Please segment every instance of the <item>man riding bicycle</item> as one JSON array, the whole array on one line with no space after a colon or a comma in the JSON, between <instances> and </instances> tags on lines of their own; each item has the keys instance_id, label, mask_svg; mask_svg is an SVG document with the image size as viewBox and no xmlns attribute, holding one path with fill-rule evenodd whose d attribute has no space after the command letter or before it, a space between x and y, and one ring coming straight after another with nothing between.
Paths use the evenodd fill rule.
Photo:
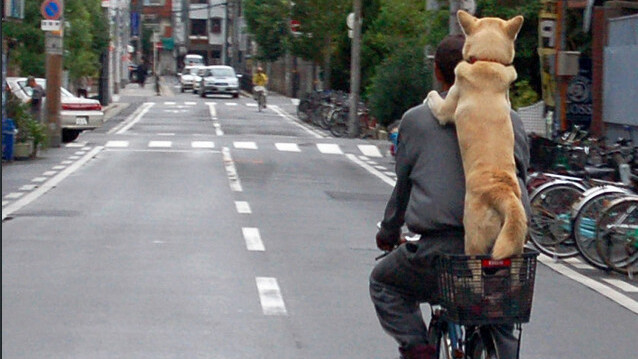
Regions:
<instances>
[{"instance_id":1,"label":"man riding bicycle","mask_svg":"<svg viewBox=\"0 0 638 359\"><path fill-rule=\"evenodd\" d=\"M264 100L264 107L267 94L266 89L268 82L268 77L264 72L262 67L257 67L257 71L253 77L253 88L254 96L255 100L259 101L259 96L263 94Z\"/></svg>"},{"instance_id":2,"label":"man riding bicycle","mask_svg":"<svg viewBox=\"0 0 638 359\"><path fill-rule=\"evenodd\" d=\"M385 214L376 237L376 242L379 249L392 252L376 265L370 276L370 294L382 328L397 341L402 359L431 359L436 349L428 342L427 331L419 305L426 302L432 304L437 303L438 283L436 260L439 253L464 253L463 213L465 190L465 180L455 128L450 125L441 127L425 103L406 111L400 124L398 146L396 153L396 167L397 181L385 210ZM445 92L451 87L455 79L454 68L462 59L463 35L453 35L445 38L439 45L435 54L435 75ZM523 125L517 114L512 111L511 115L515 136L515 159L523 203L529 218L529 201L524 180L529 163L529 149ZM518 341L514 335L512 325L494 325L494 333L500 358L516 358ZM399 245L404 223L411 232L420 234L420 240Z\"/></svg>"}]
</instances>

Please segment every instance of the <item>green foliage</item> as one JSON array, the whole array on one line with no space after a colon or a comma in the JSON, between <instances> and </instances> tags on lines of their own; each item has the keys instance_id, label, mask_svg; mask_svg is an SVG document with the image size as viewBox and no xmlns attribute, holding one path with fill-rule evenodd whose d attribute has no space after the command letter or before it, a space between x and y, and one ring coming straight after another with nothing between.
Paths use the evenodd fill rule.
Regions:
<instances>
[{"instance_id":1,"label":"green foliage","mask_svg":"<svg viewBox=\"0 0 638 359\"><path fill-rule=\"evenodd\" d=\"M519 108L531 105L539 101L539 96L537 92L532 89L528 80L519 80L513 84L509 94L510 96L511 105L514 110L518 110Z\"/></svg>"},{"instance_id":2,"label":"green foliage","mask_svg":"<svg viewBox=\"0 0 638 359\"><path fill-rule=\"evenodd\" d=\"M410 108L422 102L425 96L432 86L432 70L424 55L423 48L414 43L407 42L402 46L398 48L378 66L376 74L367 90L368 100L372 115L376 117L382 125L387 125L395 120L400 119L403 113Z\"/></svg>"},{"instance_id":3,"label":"green foliage","mask_svg":"<svg viewBox=\"0 0 638 359\"><path fill-rule=\"evenodd\" d=\"M108 23L103 14L100 0L66 0L64 8L65 21L70 24L70 28L65 29L64 36L64 69L69 70L71 79L84 75L93 76L100 67L99 56L107 48L109 41L109 34ZM40 12L41 0L25 0L25 19L20 22L2 22L3 37L15 40L16 45L9 53L9 65L18 67L23 75L32 75L38 77L45 77L45 50L44 33L40 28L40 23L42 16Z\"/></svg>"},{"instance_id":4,"label":"green foliage","mask_svg":"<svg viewBox=\"0 0 638 359\"><path fill-rule=\"evenodd\" d=\"M244 14L249 30L254 36L255 40L259 46L258 49L257 59L270 62L274 61L284 55L288 47L287 43L287 39L289 31L288 19L290 14L290 5L288 0L247 0L243 2Z\"/></svg>"},{"instance_id":5,"label":"green foliage","mask_svg":"<svg viewBox=\"0 0 638 359\"><path fill-rule=\"evenodd\" d=\"M33 118L30 112L28 105L24 103L14 95L9 92L6 103L6 107L7 117L13 120L18 131L16 135L16 142L25 142L33 138L35 145L47 145L47 131L46 126Z\"/></svg>"}]
</instances>

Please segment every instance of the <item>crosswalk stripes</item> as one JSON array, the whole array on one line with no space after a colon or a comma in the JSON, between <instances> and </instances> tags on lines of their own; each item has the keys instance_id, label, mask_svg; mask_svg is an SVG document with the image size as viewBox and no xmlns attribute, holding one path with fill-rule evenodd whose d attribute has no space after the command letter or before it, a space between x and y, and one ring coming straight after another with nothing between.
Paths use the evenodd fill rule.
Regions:
<instances>
[{"instance_id":1,"label":"crosswalk stripes","mask_svg":"<svg viewBox=\"0 0 638 359\"><path fill-rule=\"evenodd\" d=\"M182 150L186 148L206 150L215 149L217 145L212 141L201 140L185 141L171 141L162 139L146 141L142 146L147 148L156 150L177 148ZM269 146L273 146L277 150L283 152L298 153L303 152L298 143L290 142L277 142L269 145L259 144L253 141L233 141L231 147L238 150L258 150L265 146L267 150ZM339 144L331 143L319 143L315 145L317 151L323 154L334 155L342 155L346 153ZM351 148L356 148L361 154L363 158L373 157L376 158L382 157L381 153L378 147L374 145L355 145ZM107 149L124 149L136 147L139 148L140 142L134 143L127 140L108 140L104 146ZM373 166L380 170L387 170L387 168L374 163Z\"/></svg>"}]
</instances>

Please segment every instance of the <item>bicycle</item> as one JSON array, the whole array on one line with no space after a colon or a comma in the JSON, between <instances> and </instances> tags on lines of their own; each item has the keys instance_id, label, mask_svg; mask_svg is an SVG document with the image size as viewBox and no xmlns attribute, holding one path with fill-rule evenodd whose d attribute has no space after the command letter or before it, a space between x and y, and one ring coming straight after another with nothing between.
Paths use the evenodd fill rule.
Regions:
<instances>
[{"instance_id":1,"label":"bicycle","mask_svg":"<svg viewBox=\"0 0 638 359\"><path fill-rule=\"evenodd\" d=\"M500 357L493 332L493 325L504 324L513 324L518 334L517 358L519 356L522 333L522 323L529 323L534 288L538 251L526 248L522 255L502 260L494 260L488 255L471 256L460 254L442 254L437 260L439 271L439 303L430 305L431 315L428 327L428 340L436 349L435 358L442 359L462 358L469 359L514 359ZM391 251L386 251L374 259L379 260L403 243L418 240L421 236L403 232L400 242Z\"/></svg>"},{"instance_id":2,"label":"bicycle","mask_svg":"<svg viewBox=\"0 0 638 359\"><path fill-rule=\"evenodd\" d=\"M619 273L628 275L631 279L638 271L638 196L628 196L613 201L605 208L597 221L595 239L597 252L602 260L610 269Z\"/></svg>"},{"instance_id":3,"label":"bicycle","mask_svg":"<svg viewBox=\"0 0 638 359\"><path fill-rule=\"evenodd\" d=\"M499 355L494 335L494 324L513 324L518 334L517 358L520 353L520 343L522 335L522 323L529 323L532 301L538 252L527 248L522 255L502 260L494 260L488 255L473 256L444 254L439 257L439 289L440 307L431 307L432 316L428 329L429 340L436 348L436 358L505 359Z\"/></svg>"},{"instance_id":4,"label":"bicycle","mask_svg":"<svg viewBox=\"0 0 638 359\"><path fill-rule=\"evenodd\" d=\"M267 91L265 87L263 86L256 86L253 88L255 100L257 101L258 107L258 111L261 112L263 108L264 110L266 107L266 101Z\"/></svg>"}]
</instances>

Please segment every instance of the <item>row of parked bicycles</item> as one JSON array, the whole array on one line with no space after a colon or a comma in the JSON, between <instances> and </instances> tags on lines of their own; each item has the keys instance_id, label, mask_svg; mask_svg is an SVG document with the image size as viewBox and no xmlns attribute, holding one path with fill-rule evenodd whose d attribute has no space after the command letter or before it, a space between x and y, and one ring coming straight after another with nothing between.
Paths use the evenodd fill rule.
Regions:
<instances>
[{"instance_id":1,"label":"row of parked bicycles","mask_svg":"<svg viewBox=\"0 0 638 359\"><path fill-rule=\"evenodd\" d=\"M567 258L579 255L594 267L618 272L633 277L638 271L638 150L628 139L618 139L615 144L607 147L602 140L583 135L581 130L576 128L553 141L531 135L530 141L533 171L528 178L528 190L530 194L531 210L530 239L539 251L555 258Z\"/></svg>"},{"instance_id":2,"label":"row of parked bicycles","mask_svg":"<svg viewBox=\"0 0 638 359\"><path fill-rule=\"evenodd\" d=\"M350 107L350 97L348 93L341 91L335 91L328 90L324 91L316 91L308 93L301 97L297 109L297 115L299 119L305 122L329 131L334 137L344 137L348 135L348 127ZM360 101L357 107L358 123L359 127L358 132L360 137L365 138L371 138L376 137L378 125L377 121L370 113L368 108L364 103Z\"/></svg>"}]
</instances>

